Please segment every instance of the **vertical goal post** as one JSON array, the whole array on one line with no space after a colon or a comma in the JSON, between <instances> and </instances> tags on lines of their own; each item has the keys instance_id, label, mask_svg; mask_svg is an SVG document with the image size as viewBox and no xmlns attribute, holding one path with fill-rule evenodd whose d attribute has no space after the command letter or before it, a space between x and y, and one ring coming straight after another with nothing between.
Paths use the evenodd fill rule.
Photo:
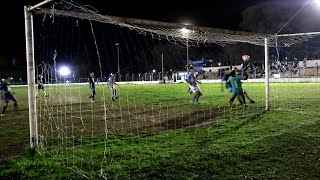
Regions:
<instances>
[{"instance_id":1,"label":"vertical goal post","mask_svg":"<svg viewBox=\"0 0 320 180\"><path fill-rule=\"evenodd\" d=\"M29 120L30 142L30 148L35 149L38 147L38 124L37 119L36 100L35 85L36 87L35 76L35 68L34 47L34 41L33 20L33 15L32 11L39 7L52 1L54 0L46 0L34 6L24 6L25 29L26 53L27 69L28 91L28 98L29 116Z\"/></svg>"}]
</instances>

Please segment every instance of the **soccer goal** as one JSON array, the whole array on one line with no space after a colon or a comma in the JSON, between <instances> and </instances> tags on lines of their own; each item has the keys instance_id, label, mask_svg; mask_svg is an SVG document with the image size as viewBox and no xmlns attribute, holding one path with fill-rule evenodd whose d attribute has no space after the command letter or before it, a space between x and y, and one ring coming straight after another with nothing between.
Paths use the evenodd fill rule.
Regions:
<instances>
[{"instance_id":1,"label":"soccer goal","mask_svg":"<svg viewBox=\"0 0 320 180\"><path fill-rule=\"evenodd\" d=\"M99 177L107 179L124 169L145 169L144 161L152 161L156 167L179 153L169 147L178 146L181 151L188 150L194 139L209 138L214 140L218 126L230 126L231 131L260 117L268 110L287 108L291 110L296 108L309 107L310 102L317 103L320 99L314 96L320 91L316 87L317 77L284 77L273 69L274 62L270 60L270 55L275 54L283 47L293 46L309 39L298 36L279 36L195 26L187 26L174 23L117 17L99 14L97 10L90 6L78 4L72 1L60 1L45 1L33 7L25 7L28 72L28 94L31 148L37 148L42 155L56 160L61 165L71 169L87 178ZM244 73L250 77L244 81L242 85L246 95L246 103L236 97L233 105L228 104L232 95L221 78L228 68L242 67L241 56L246 53L251 55L251 64ZM188 71L198 72L199 83L197 87L188 84ZM204 58L209 58L220 57L219 61L207 61L212 65L204 68ZM201 66L189 66L200 59ZM227 59L221 52L229 54ZM276 60L283 56L277 55ZM299 82L311 82L302 84Z\"/></svg>"}]
</instances>

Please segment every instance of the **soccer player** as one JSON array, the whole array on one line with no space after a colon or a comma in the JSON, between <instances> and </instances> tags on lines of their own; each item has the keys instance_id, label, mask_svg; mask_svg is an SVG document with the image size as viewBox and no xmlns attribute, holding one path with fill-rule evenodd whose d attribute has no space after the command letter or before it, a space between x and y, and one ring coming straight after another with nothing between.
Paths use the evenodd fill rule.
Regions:
<instances>
[{"instance_id":1,"label":"soccer player","mask_svg":"<svg viewBox=\"0 0 320 180\"><path fill-rule=\"evenodd\" d=\"M17 101L13 95L11 95L15 93L11 92L10 83L11 79L7 76L4 76L4 79L2 83L1 84L0 91L1 89L1 98L4 104L1 114L1 116L4 116L9 102L10 100L14 102L14 109L15 111L18 107Z\"/></svg>"},{"instance_id":2,"label":"soccer player","mask_svg":"<svg viewBox=\"0 0 320 180\"><path fill-rule=\"evenodd\" d=\"M92 102L94 102L95 98L95 96L96 92L95 87L94 72L91 72L89 78L89 85L91 92L91 96L90 94L89 98L92 98Z\"/></svg>"},{"instance_id":3,"label":"soccer player","mask_svg":"<svg viewBox=\"0 0 320 180\"><path fill-rule=\"evenodd\" d=\"M44 89L43 80L43 76L41 75L39 75L38 84L38 91L37 89L36 95L42 90L43 91L45 96L46 96L46 93Z\"/></svg>"},{"instance_id":4,"label":"soccer player","mask_svg":"<svg viewBox=\"0 0 320 180\"><path fill-rule=\"evenodd\" d=\"M229 68L226 68L224 75L222 80L225 81L226 81L226 88L231 94L232 90L232 86L230 82L228 83L227 81L231 76L234 77L236 76L236 72L237 68L233 68L235 69L231 71L230 70ZM250 102L251 103L255 103L255 101L250 98L246 90L244 88L243 90L243 94ZM243 80L247 79L247 75L248 74L244 73L244 78ZM240 102L240 103L244 103L241 100L241 98L237 96L237 97ZM241 75L242 73L244 71L241 71Z\"/></svg>"},{"instance_id":5,"label":"soccer player","mask_svg":"<svg viewBox=\"0 0 320 180\"><path fill-rule=\"evenodd\" d=\"M230 100L229 103L228 107L232 107L234 99L238 96L243 104L244 104L246 108L247 106L243 92L244 92L242 88L242 84L241 80L243 80L246 78L241 76L241 70L236 70L236 76L230 76L227 81L227 83L230 83L232 87L232 93L233 95Z\"/></svg>"},{"instance_id":6,"label":"soccer player","mask_svg":"<svg viewBox=\"0 0 320 180\"><path fill-rule=\"evenodd\" d=\"M113 86L118 84L115 83L115 77L113 73L111 73L108 79L107 83L109 87L112 94L112 100L115 101L116 101L117 98L118 100L117 89Z\"/></svg>"},{"instance_id":7,"label":"soccer player","mask_svg":"<svg viewBox=\"0 0 320 180\"><path fill-rule=\"evenodd\" d=\"M200 83L196 78L195 74L196 72L194 68L192 67L190 67L190 73L189 73L187 78L186 81L189 85L190 91L195 94L194 98L192 100L193 103L196 104L197 104L200 96L202 96L202 93L200 89L197 84L198 83Z\"/></svg>"}]
</instances>

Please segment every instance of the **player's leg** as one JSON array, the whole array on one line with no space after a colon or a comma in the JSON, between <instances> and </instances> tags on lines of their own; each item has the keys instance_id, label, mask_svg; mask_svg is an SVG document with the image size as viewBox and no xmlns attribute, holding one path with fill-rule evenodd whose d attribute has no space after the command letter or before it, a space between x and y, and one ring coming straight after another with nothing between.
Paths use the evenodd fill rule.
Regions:
<instances>
[{"instance_id":1,"label":"player's leg","mask_svg":"<svg viewBox=\"0 0 320 180\"><path fill-rule=\"evenodd\" d=\"M93 90L93 89L90 84L90 89L91 93L89 97L89 99L92 98Z\"/></svg>"},{"instance_id":2,"label":"player's leg","mask_svg":"<svg viewBox=\"0 0 320 180\"><path fill-rule=\"evenodd\" d=\"M112 100L115 101L116 101L116 88L112 87L111 90L112 88Z\"/></svg>"},{"instance_id":3,"label":"player's leg","mask_svg":"<svg viewBox=\"0 0 320 180\"><path fill-rule=\"evenodd\" d=\"M233 104L234 99L236 98L238 94L237 93L233 93L232 97L230 98L228 107L230 107L231 108Z\"/></svg>"},{"instance_id":4,"label":"player's leg","mask_svg":"<svg viewBox=\"0 0 320 180\"><path fill-rule=\"evenodd\" d=\"M196 101L197 103L200 97L201 95L202 97L202 93L199 87L197 86L196 85L197 91L197 96Z\"/></svg>"},{"instance_id":5,"label":"player's leg","mask_svg":"<svg viewBox=\"0 0 320 180\"><path fill-rule=\"evenodd\" d=\"M14 110L18 110L18 105L17 101L14 96L10 94L8 98L8 100L10 100L14 102Z\"/></svg>"},{"instance_id":6,"label":"player's leg","mask_svg":"<svg viewBox=\"0 0 320 180\"><path fill-rule=\"evenodd\" d=\"M191 85L189 85L188 91L191 95L193 93L191 89Z\"/></svg>"},{"instance_id":7,"label":"player's leg","mask_svg":"<svg viewBox=\"0 0 320 180\"><path fill-rule=\"evenodd\" d=\"M192 100L193 103L197 103L198 95L199 97L198 88L195 86L190 86L190 91L195 94L195 95Z\"/></svg>"},{"instance_id":8,"label":"player's leg","mask_svg":"<svg viewBox=\"0 0 320 180\"><path fill-rule=\"evenodd\" d=\"M243 90L243 94L250 102L251 103L255 103L255 101L250 98L246 90Z\"/></svg>"},{"instance_id":9,"label":"player's leg","mask_svg":"<svg viewBox=\"0 0 320 180\"><path fill-rule=\"evenodd\" d=\"M95 100L95 93L96 95L95 89L93 89L91 94L92 102L96 101Z\"/></svg>"},{"instance_id":10,"label":"player's leg","mask_svg":"<svg viewBox=\"0 0 320 180\"><path fill-rule=\"evenodd\" d=\"M115 99L118 99L117 89L114 87L113 86Z\"/></svg>"},{"instance_id":11,"label":"player's leg","mask_svg":"<svg viewBox=\"0 0 320 180\"><path fill-rule=\"evenodd\" d=\"M239 96L241 100L245 106L246 108L247 106L247 105L244 94L243 93L239 93Z\"/></svg>"},{"instance_id":12,"label":"player's leg","mask_svg":"<svg viewBox=\"0 0 320 180\"><path fill-rule=\"evenodd\" d=\"M8 100L4 94L3 96L2 94L1 99L3 102L3 108L1 114L1 116L4 116L8 105L9 100Z\"/></svg>"},{"instance_id":13,"label":"player's leg","mask_svg":"<svg viewBox=\"0 0 320 180\"><path fill-rule=\"evenodd\" d=\"M4 103L2 111L1 116L4 116L8 105L8 103Z\"/></svg>"}]
</instances>

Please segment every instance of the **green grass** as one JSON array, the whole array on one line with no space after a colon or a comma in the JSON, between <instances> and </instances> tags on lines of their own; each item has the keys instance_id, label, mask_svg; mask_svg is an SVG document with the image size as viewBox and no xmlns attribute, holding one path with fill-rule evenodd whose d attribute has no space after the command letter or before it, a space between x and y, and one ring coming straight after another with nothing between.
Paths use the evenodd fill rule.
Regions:
<instances>
[{"instance_id":1,"label":"green grass","mask_svg":"<svg viewBox=\"0 0 320 180\"><path fill-rule=\"evenodd\" d=\"M122 85L118 87L120 97L119 101L111 103L109 90L98 87L97 92L98 96L96 102L90 103L87 97L89 93L87 87L71 87L63 88L52 87L47 98L40 95L37 102L43 106L48 103L54 106L53 117L46 116L46 108L38 109L42 116L39 120L39 133L45 136L46 142L41 154L33 152L27 149L28 138L27 101L25 88L15 88L17 98L19 99L20 111L14 113L9 109L6 117L0 119L0 152L6 155L0 166L0 177L7 179L99 179L103 178L114 179L319 179L320 165L320 119L318 111L320 89L316 83L295 83L281 84L271 84L271 110L267 112L263 110L264 104L264 89L263 84L245 84L244 86L257 103L251 104L245 109L240 106L236 106L232 109L225 108L230 96L226 91L221 91L220 84L204 84L200 85L204 95L200 100L200 104L196 105L188 103L192 96L186 93L187 88L186 84L164 85ZM53 125L61 131L51 131L48 125ZM19 155L23 152L21 156L14 158L9 158L13 155ZM68 117L63 114L73 115L73 119ZM62 93L65 98L58 100ZM108 130L107 136L103 131ZM82 122L78 120L79 116Z\"/></svg>"}]
</instances>

